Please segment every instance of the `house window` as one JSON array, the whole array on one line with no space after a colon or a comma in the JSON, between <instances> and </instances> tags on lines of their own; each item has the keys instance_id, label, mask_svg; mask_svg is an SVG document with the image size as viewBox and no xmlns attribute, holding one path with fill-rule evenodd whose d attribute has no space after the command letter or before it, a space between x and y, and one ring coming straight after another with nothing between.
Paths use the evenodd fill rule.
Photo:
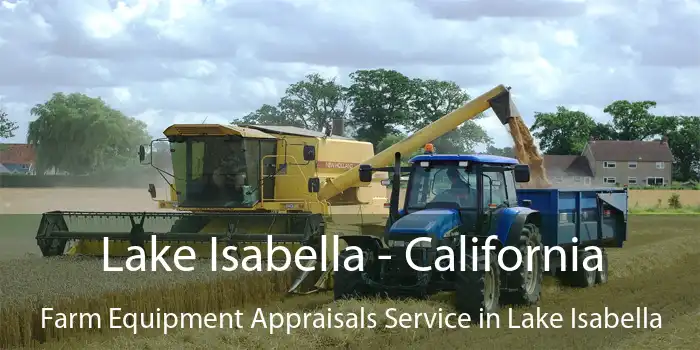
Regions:
<instances>
[{"instance_id":1,"label":"house window","mask_svg":"<svg viewBox=\"0 0 700 350\"><path fill-rule=\"evenodd\" d=\"M637 162L628 162L628 168L631 169L636 169L637 167Z\"/></svg>"},{"instance_id":2,"label":"house window","mask_svg":"<svg viewBox=\"0 0 700 350\"><path fill-rule=\"evenodd\" d=\"M556 176L552 178L555 183L562 183L564 180L565 179L561 176Z\"/></svg>"},{"instance_id":3,"label":"house window","mask_svg":"<svg viewBox=\"0 0 700 350\"><path fill-rule=\"evenodd\" d=\"M637 178L635 177L628 177L628 184L631 185L636 185L637 183Z\"/></svg>"},{"instance_id":4,"label":"house window","mask_svg":"<svg viewBox=\"0 0 700 350\"><path fill-rule=\"evenodd\" d=\"M664 178L662 177L648 177L646 180L648 186L663 186L664 184Z\"/></svg>"},{"instance_id":5,"label":"house window","mask_svg":"<svg viewBox=\"0 0 700 350\"><path fill-rule=\"evenodd\" d=\"M581 182L582 179L581 176L575 176L574 178L574 182L578 183Z\"/></svg>"},{"instance_id":6,"label":"house window","mask_svg":"<svg viewBox=\"0 0 700 350\"><path fill-rule=\"evenodd\" d=\"M585 177L584 178L584 185L590 185L591 183L591 178L587 176Z\"/></svg>"},{"instance_id":7,"label":"house window","mask_svg":"<svg viewBox=\"0 0 700 350\"><path fill-rule=\"evenodd\" d=\"M665 163L663 162L656 162L656 169L664 169L665 167Z\"/></svg>"},{"instance_id":8,"label":"house window","mask_svg":"<svg viewBox=\"0 0 700 350\"><path fill-rule=\"evenodd\" d=\"M612 161L604 161L604 168L616 168L616 162Z\"/></svg>"},{"instance_id":9,"label":"house window","mask_svg":"<svg viewBox=\"0 0 700 350\"><path fill-rule=\"evenodd\" d=\"M603 182L606 184L613 184L613 186L617 182L615 177L604 177Z\"/></svg>"}]
</instances>

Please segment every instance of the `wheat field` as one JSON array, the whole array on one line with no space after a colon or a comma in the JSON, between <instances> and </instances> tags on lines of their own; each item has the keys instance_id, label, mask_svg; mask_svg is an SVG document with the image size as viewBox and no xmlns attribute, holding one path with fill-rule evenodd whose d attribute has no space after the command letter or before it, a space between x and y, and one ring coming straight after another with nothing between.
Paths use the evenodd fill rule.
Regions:
<instances>
[{"instance_id":1,"label":"wheat field","mask_svg":"<svg viewBox=\"0 0 700 350\"><path fill-rule=\"evenodd\" d=\"M665 208L669 208L668 201L673 194L678 194L681 205L692 207L700 207L700 191L696 190L630 190L629 193L628 203L630 208L652 208L656 207Z\"/></svg>"},{"instance_id":2,"label":"wheat field","mask_svg":"<svg viewBox=\"0 0 700 350\"><path fill-rule=\"evenodd\" d=\"M443 293L425 301L364 300L335 303L328 292L305 296L283 297L281 286L288 281L286 276L218 276L214 274L154 274L150 276L101 276L93 262L77 259L45 259L37 257L32 244L34 232L6 234L2 239L27 242L14 245L14 252L0 251L0 324L13 326L7 331L0 330L0 339L45 338L50 341L38 347L45 349L69 349L79 347L102 349L140 348L147 349L283 349L298 347L328 349L386 349L404 347L415 349L460 348L466 346L482 349L520 348L525 349L559 348L586 349L656 349L660 348L695 349L700 341L700 263L700 240L696 239L700 222L699 215L669 216L631 216L627 243L623 249L610 250L610 281L605 285L587 289L561 288L553 278L546 278L540 307L542 312L559 312L568 320L574 307L577 312L602 312L606 306L616 313L633 312L639 307L662 314L662 329L617 328L609 329L574 328L566 321L561 329L512 329L504 320L499 329L489 328L454 329L421 327L406 329L384 327L392 321L383 315L390 308L409 313L453 312L451 296ZM132 311L145 311L160 307L170 312L189 310L211 312L243 310L241 329L174 329L164 336L161 330L140 330L136 336L129 330L102 332L60 332L36 330L36 308L45 303L57 305L56 309L85 311L86 307L103 312L116 305ZM318 327L294 328L289 335L281 328L270 334L269 328L249 327L258 307L266 313L291 313L364 312L376 312L376 327L360 329ZM532 309L513 309L513 316L517 319ZM500 319L506 320L510 310L503 308ZM28 248L24 255L15 251L21 246ZM0 343L0 348L10 346Z\"/></svg>"}]
</instances>

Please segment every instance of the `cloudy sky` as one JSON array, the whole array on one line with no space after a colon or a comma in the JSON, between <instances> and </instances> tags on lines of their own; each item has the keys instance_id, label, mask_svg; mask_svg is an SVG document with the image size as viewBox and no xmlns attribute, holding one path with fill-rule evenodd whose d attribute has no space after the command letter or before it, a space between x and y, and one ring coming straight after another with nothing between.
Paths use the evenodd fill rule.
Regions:
<instances>
[{"instance_id":1,"label":"cloudy sky","mask_svg":"<svg viewBox=\"0 0 700 350\"><path fill-rule=\"evenodd\" d=\"M412 76L454 80L475 96L499 84L512 85L517 105L529 124L535 111L553 111L558 104L582 110L601 120L609 119L601 110L615 99L651 99L660 103L656 113L700 115L700 99L696 93L700 74L700 0L229 0L0 0L0 104L21 127L9 142L24 142L30 106L47 100L54 91L82 92L103 98L114 107L146 122L152 135L159 136L168 124L176 122L228 122L266 103L275 103L288 85L315 71L345 81L352 70L367 68L393 68ZM508 145L511 141L495 117L481 120L498 146Z\"/></svg>"}]
</instances>

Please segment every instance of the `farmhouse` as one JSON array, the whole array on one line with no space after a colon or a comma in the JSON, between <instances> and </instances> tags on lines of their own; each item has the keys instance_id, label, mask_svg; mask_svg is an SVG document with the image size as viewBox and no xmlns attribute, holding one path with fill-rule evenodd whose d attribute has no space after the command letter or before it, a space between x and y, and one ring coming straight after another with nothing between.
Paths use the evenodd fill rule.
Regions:
<instances>
[{"instance_id":1,"label":"farmhouse","mask_svg":"<svg viewBox=\"0 0 700 350\"><path fill-rule=\"evenodd\" d=\"M605 186L626 185L635 186L639 185L658 186L666 186L671 183L673 156L666 138L660 140L650 141L591 140L585 147L581 155L544 155L544 162L548 176L554 186Z\"/></svg>"},{"instance_id":2,"label":"farmhouse","mask_svg":"<svg viewBox=\"0 0 700 350\"><path fill-rule=\"evenodd\" d=\"M35 153L33 148L27 144L0 144L0 173L32 174L34 169L35 159Z\"/></svg>"}]
</instances>

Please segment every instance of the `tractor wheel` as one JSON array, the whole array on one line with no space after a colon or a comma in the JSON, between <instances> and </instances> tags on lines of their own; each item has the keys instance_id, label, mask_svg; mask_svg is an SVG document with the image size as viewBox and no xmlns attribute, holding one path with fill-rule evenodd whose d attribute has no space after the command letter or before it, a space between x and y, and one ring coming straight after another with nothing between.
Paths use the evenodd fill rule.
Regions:
<instances>
[{"instance_id":1,"label":"tractor wheel","mask_svg":"<svg viewBox=\"0 0 700 350\"><path fill-rule=\"evenodd\" d=\"M607 283L608 279L608 257L607 253L604 249L602 252L602 260L601 264L602 266L602 270L600 271L596 271L596 275L595 282L597 284L603 284Z\"/></svg>"},{"instance_id":2,"label":"tractor wheel","mask_svg":"<svg viewBox=\"0 0 700 350\"><path fill-rule=\"evenodd\" d=\"M502 299L504 304L523 305L531 305L535 304L540 300L541 292L541 287L544 273L544 259L542 249L541 235L538 227L533 224L527 224L523 227L519 241L518 248L522 257L522 262L515 271L508 275L507 286L516 288L516 290L505 292ZM531 265L528 259L530 255L532 255Z\"/></svg>"},{"instance_id":3,"label":"tractor wheel","mask_svg":"<svg viewBox=\"0 0 700 350\"><path fill-rule=\"evenodd\" d=\"M458 312L469 314L472 321L477 323L482 319L481 314L485 315L498 312L500 307L499 303L500 295L500 268L497 262L496 256L493 252L489 254L490 260L486 262L486 254L478 254L478 266L473 267L472 259L472 255L468 254L464 257L466 259L466 267L465 271L458 270L456 274L455 284L455 305ZM488 264L488 271L485 270Z\"/></svg>"},{"instance_id":4,"label":"tractor wheel","mask_svg":"<svg viewBox=\"0 0 700 350\"><path fill-rule=\"evenodd\" d=\"M372 291L365 281L363 279L362 272L357 269L357 262L351 261L348 265L353 269L348 271L345 267L345 261L354 257L354 252L343 250L338 257L338 269L334 272L333 281L334 300L340 300L358 298L363 298L371 295ZM364 270L367 271L367 259L370 255L366 253L362 261L365 263Z\"/></svg>"},{"instance_id":5,"label":"tractor wheel","mask_svg":"<svg viewBox=\"0 0 700 350\"><path fill-rule=\"evenodd\" d=\"M584 260L588 257L592 255L592 253L584 250L580 250L578 255L579 257L578 261L574 262L577 264L577 271L572 271L568 272L571 277L571 281L573 286L583 288L587 288L593 286L596 282L597 271L594 270L590 271L587 270L584 265Z\"/></svg>"}]
</instances>

